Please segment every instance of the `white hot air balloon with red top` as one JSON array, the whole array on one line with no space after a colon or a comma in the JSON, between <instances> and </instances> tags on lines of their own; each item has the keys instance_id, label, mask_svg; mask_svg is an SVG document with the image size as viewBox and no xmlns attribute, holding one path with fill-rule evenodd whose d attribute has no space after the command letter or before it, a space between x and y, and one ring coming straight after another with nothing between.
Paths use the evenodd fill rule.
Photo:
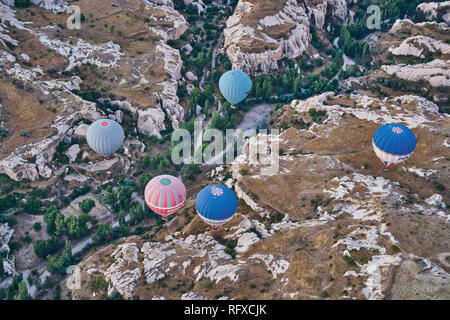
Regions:
<instances>
[{"instance_id":1,"label":"white hot air balloon with red top","mask_svg":"<svg viewBox=\"0 0 450 320\"><path fill-rule=\"evenodd\" d=\"M144 196L145 196L145 200L150 209L156 213L162 216L163 219L167 221L167 217L175 213L184 205L186 198L186 189L182 181L176 177L169 175L160 175L150 180L146 186Z\"/></svg>"}]
</instances>

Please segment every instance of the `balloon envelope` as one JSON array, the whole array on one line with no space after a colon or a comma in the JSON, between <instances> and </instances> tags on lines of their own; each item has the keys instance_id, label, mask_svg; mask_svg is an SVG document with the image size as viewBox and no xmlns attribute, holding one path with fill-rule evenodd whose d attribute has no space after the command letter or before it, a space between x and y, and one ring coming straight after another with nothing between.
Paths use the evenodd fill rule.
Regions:
<instances>
[{"instance_id":1,"label":"balloon envelope","mask_svg":"<svg viewBox=\"0 0 450 320\"><path fill-rule=\"evenodd\" d=\"M196 211L203 220L214 227L226 223L232 218L236 211L238 205L237 198L233 191L222 185L209 185L201 190L197 195L195 203Z\"/></svg>"},{"instance_id":2,"label":"balloon envelope","mask_svg":"<svg viewBox=\"0 0 450 320\"><path fill-rule=\"evenodd\" d=\"M90 125L87 131L87 136L86 136L88 145L97 153L101 155L106 157L112 154L118 150L122 145L124 138L124 131L120 124L113 120L109 119L101 119L96 121Z\"/></svg>"},{"instance_id":3,"label":"balloon envelope","mask_svg":"<svg viewBox=\"0 0 450 320\"><path fill-rule=\"evenodd\" d=\"M250 91L252 87L251 79L247 74L239 70L231 70L224 73L221 77L219 81L219 88L222 94L226 99L229 102L233 105L237 104L246 98Z\"/></svg>"},{"instance_id":4,"label":"balloon envelope","mask_svg":"<svg viewBox=\"0 0 450 320\"><path fill-rule=\"evenodd\" d=\"M160 175L150 180L146 186L144 194L146 203L153 211L162 216L166 217L176 212L184 205L186 198L186 190L185 186L181 180L171 175Z\"/></svg>"},{"instance_id":5,"label":"balloon envelope","mask_svg":"<svg viewBox=\"0 0 450 320\"><path fill-rule=\"evenodd\" d=\"M407 127L403 125L393 123L391 124L387 124L382 126L377 129L373 137L373 147L374 151L380 160L388 167L401 162L409 158L412 154L416 146L416 139L414 133Z\"/></svg>"}]
</instances>

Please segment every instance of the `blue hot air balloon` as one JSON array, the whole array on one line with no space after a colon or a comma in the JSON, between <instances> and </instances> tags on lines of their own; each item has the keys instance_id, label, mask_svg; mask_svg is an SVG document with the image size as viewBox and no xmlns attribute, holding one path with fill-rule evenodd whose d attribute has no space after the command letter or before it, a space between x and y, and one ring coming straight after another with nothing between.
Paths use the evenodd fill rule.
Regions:
<instances>
[{"instance_id":1,"label":"blue hot air balloon","mask_svg":"<svg viewBox=\"0 0 450 320\"><path fill-rule=\"evenodd\" d=\"M222 94L233 107L246 98L250 91L252 87L251 79L247 74L239 70L232 70L224 73L221 77L219 81L219 88Z\"/></svg>"},{"instance_id":2,"label":"blue hot air balloon","mask_svg":"<svg viewBox=\"0 0 450 320\"><path fill-rule=\"evenodd\" d=\"M412 154L416 146L416 139L414 133L407 127L403 125L393 123L391 124L387 124L382 126L377 129L373 137L373 148L376 154L387 168L393 165L408 159Z\"/></svg>"},{"instance_id":3,"label":"blue hot air balloon","mask_svg":"<svg viewBox=\"0 0 450 320\"><path fill-rule=\"evenodd\" d=\"M87 131L87 136L86 136L88 145L97 153L107 158L109 156L118 150L122 145L124 138L124 131L120 124L113 120L109 119L101 119L96 121L90 125Z\"/></svg>"},{"instance_id":4,"label":"blue hot air balloon","mask_svg":"<svg viewBox=\"0 0 450 320\"><path fill-rule=\"evenodd\" d=\"M230 220L236 212L238 204L236 196L232 190L222 185L209 185L201 190L196 197L195 206L197 212L204 221L215 229L220 225L224 224Z\"/></svg>"}]
</instances>

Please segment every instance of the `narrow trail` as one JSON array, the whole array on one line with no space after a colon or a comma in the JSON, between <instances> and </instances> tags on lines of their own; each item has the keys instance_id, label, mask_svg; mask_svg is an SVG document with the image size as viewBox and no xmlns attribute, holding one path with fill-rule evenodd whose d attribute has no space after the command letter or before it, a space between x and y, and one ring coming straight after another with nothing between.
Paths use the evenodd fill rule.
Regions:
<instances>
[{"instance_id":1,"label":"narrow trail","mask_svg":"<svg viewBox=\"0 0 450 320\"><path fill-rule=\"evenodd\" d=\"M211 72L214 70L216 63L217 51L221 44L223 40L224 32L222 31L220 35L217 43L213 50L212 54L211 69L208 71ZM199 87L201 91L204 91L205 78L205 74L203 74L199 84Z\"/></svg>"}]
</instances>

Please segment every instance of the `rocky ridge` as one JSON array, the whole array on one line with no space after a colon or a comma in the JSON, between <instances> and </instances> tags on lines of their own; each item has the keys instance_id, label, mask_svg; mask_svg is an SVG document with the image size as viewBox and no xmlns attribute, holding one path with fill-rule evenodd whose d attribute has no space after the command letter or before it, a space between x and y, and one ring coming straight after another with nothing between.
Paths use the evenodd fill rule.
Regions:
<instances>
[{"instance_id":1,"label":"rocky ridge","mask_svg":"<svg viewBox=\"0 0 450 320\"><path fill-rule=\"evenodd\" d=\"M314 25L318 28L324 28L326 12L330 10L334 18L346 23L349 13L347 6L349 1L343 0L325 0L319 3L311 1L300 2L293 0L282 1L270 4L264 2L239 0L234 13L228 20L226 28L224 32L226 52L232 64L234 69L238 69L251 73L265 73L278 69L278 62L284 58L293 59L307 52L315 52L311 43L310 27L312 16L314 16Z\"/></svg>"},{"instance_id":2,"label":"rocky ridge","mask_svg":"<svg viewBox=\"0 0 450 320\"><path fill-rule=\"evenodd\" d=\"M213 179L222 181L235 190L239 200L238 214L228 226L219 231L194 231L201 222L192 209L192 201L161 232L160 241L147 241L139 237L132 237L91 255L80 264L87 283L102 274L118 292L127 297L181 299L187 295L233 299L245 294L252 298L318 298L322 291L337 299L382 299L389 295L393 277L388 276L406 261L417 261L424 257L435 258L446 250L445 244L430 246L436 238L445 237L450 216L444 204L447 196L435 192L430 186L431 179L446 183L449 175L445 160L438 154L449 154L443 132L448 131L448 116L439 114L436 104L420 97L411 95L381 100L363 95L337 95L331 92L302 101L295 100L280 112L294 112L300 117L306 117L311 108L326 111L326 120L302 130L290 128L277 135L259 135L249 139L241 154L230 167L217 167L212 174ZM391 171L383 171L381 162L371 153L370 135L380 123L393 121L407 123L418 137L418 146L415 154L408 162ZM261 173L264 161L254 164L249 158L249 145L254 144L263 149L277 141L280 147L279 170L276 175L265 175ZM419 210L429 226L436 233L434 238L423 237L422 232L413 241L407 231L416 226L413 217ZM168 290L160 283L166 283L169 287L192 280L194 285L186 291ZM440 268L430 274L431 278L448 283L448 270ZM257 287L270 282L267 293L248 290L249 280ZM231 256L225 240L235 240L235 257ZM183 216L191 217L190 222L174 232ZM89 293L88 287L73 293L79 298ZM112 256L108 263L103 261L102 256ZM356 130L359 134L349 137L348 133ZM272 190L277 190L278 197L273 197ZM228 170L232 177L224 180Z\"/></svg>"},{"instance_id":3,"label":"rocky ridge","mask_svg":"<svg viewBox=\"0 0 450 320\"><path fill-rule=\"evenodd\" d=\"M39 137L32 132L34 143L15 144L17 149L11 151L9 155L0 160L0 170L15 180L27 179L34 181L40 177L49 178L54 170L50 164L58 144L73 133L71 124L82 118L92 122L104 115L96 109L95 104L81 99L70 91L77 90L86 82L75 76L69 79L49 79L47 71L40 66L28 67L31 52L18 54L8 52L7 45L19 46L19 42L12 37L8 29L13 27L32 38L28 42L37 40L41 45L62 58L63 63L61 71L68 72L85 65L93 65L108 72L113 80L110 84L117 92L119 106L132 112L137 119L138 124L137 128L142 133L161 137L160 132L166 129L166 117L176 129L185 115L176 93L182 64L179 52L166 44L167 40L176 39L187 30L188 24L182 15L169 6L147 2L142 13L157 19L149 23L149 31L160 31L157 36L165 35L156 41L151 52L133 56L114 40L94 44L82 38L70 36L71 40L61 40L58 35L63 29L57 25L40 27L31 26L31 21L21 22L16 17L17 11L0 2L0 13L3 21L0 27L0 43L7 49L1 51L1 68L10 80L24 82L26 89L38 92L39 101L45 104L62 104L63 108L51 122L48 128L53 128L57 135L53 135L49 132ZM150 79L143 66L155 64L155 60L163 66L159 74L166 75L156 82ZM111 1L111 5L124 10L139 10L141 2L131 1ZM39 5L54 12L65 11L65 1L41 1ZM136 90L151 85L153 94L144 100L135 96ZM14 136L21 134L8 127L7 122L3 121L3 125L14 135L10 140L17 140ZM14 102L9 102L4 108L11 108ZM85 1L77 4L84 8ZM26 48L25 44L20 44L20 48ZM30 104L29 109L36 108Z\"/></svg>"}]
</instances>

